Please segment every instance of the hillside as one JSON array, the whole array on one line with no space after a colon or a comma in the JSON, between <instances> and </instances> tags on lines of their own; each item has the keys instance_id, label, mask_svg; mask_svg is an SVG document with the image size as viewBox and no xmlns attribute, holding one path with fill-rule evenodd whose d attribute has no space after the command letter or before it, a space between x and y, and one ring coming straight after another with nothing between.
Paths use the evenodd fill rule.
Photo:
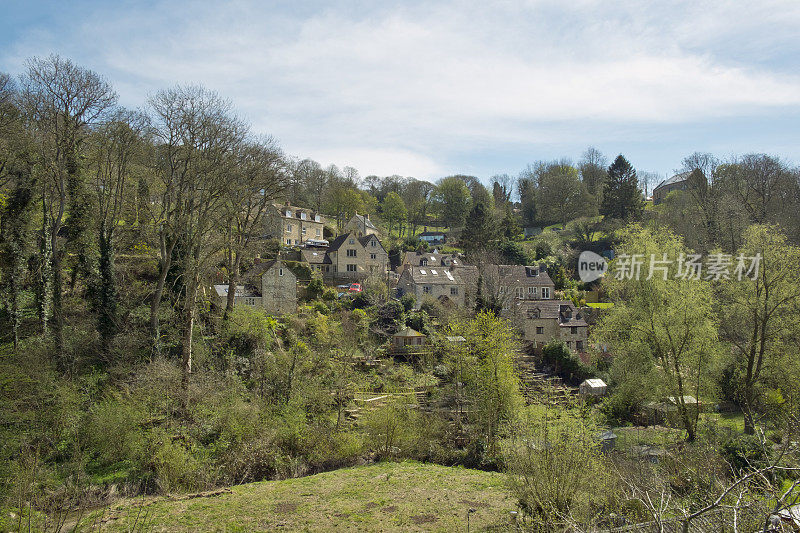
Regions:
<instances>
[{"instance_id":1,"label":"hillside","mask_svg":"<svg viewBox=\"0 0 800 533\"><path fill-rule=\"evenodd\" d=\"M102 521L102 529L108 531L127 531L143 529L149 531L263 531L267 530L362 531L466 531L467 510L475 509L470 518L471 530L476 531L509 523L509 512L515 509L515 503L505 489L506 478L503 474L456 467L446 467L407 461L399 463L388 462L333 471L302 478L246 484L193 497L166 497L126 500L94 514L81 522L86 526Z\"/></svg>"}]
</instances>

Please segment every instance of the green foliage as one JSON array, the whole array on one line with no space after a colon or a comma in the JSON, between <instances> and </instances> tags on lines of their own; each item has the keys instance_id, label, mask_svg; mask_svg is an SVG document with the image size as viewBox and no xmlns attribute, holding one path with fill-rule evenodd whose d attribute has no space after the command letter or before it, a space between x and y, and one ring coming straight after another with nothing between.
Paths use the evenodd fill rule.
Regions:
<instances>
[{"instance_id":1,"label":"green foliage","mask_svg":"<svg viewBox=\"0 0 800 533\"><path fill-rule=\"evenodd\" d=\"M737 435L723 443L720 452L722 457L730 466L735 473L740 474L745 471L754 470L766 467L769 464L771 456L769 443L762 443L756 435L748 435Z\"/></svg>"},{"instance_id":2,"label":"green foliage","mask_svg":"<svg viewBox=\"0 0 800 533\"><path fill-rule=\"evenodd\" d=\"M553 368L556 373L565 378L573 382L579 382L592 376L592 370L584 364L562 341L552 340L543 348L542 355L542 363Z\"/></svg>"},{"instance_id":3,"label":"green foliage","mask_svg":"<svg viewBox=\"0 0 800 533\"><path fill-rule=\"evenodd\" d=\"M643 207L643 201L640 191L636 171L623 156L619 155L609 167L603 191L603 198L600 213L607 217L628 220L635 220L640 217Z\"/></svg>"},{"instance_id":4,"label":"green foliage","mask_svg":"<svg viewBox=\"0 0 800 533\"><path fill-rule=\"evenodd\" d=\"M316 299L321 297L325 289L322 279L318 278L313 278L309 283L306 289L307 293L309 299Z\"/></svg>"},{"instance_id":5,"label":"green foliage","mask_svg":"<svg viewBox=\"0 0 800 533\"><path fill-rule=\"evenodd\" d=\"M618 489L614 484L614 476L609 475L607 462L600 450L599 428L575 409L557 408L553 410L543 407L531 406L513 427L512 436L503 444L503 455L510 478L512 494L517 498L519 506L531 522L534 531L559 531L571 520L583 525L589 524L603 508L617 508Z\"/></svg>"},{"instance_id":6,"label":"green foliage","mask_svg":"<svg viewBox=\"0 0 800 533\"><path fill-rule=\"evenodd\" d=\"M411 294L405 294L400 298L400 302L404 312L408 312L412 310L415 306L415 297Z\"/></svg>"},{"instance_id":7,"label":"green foliage","mask_svg":"<svg viewBox=\"0 0 800 533\"><path fill-rule=\"evenodd\" d=\"M457 370L455 379L464 384L464 394L474 401L471 416L481 435L488 442L490 454L495 452L504 424L514 419L523 400L519 388L519 380L514 367L514 358L519 346L519 342L506 320L487 312L480 312L471 320L458 322L451 327L453 335L462 335L467 341L460 346L454 347L450 362Z\"/></svg>"},{"instance_id":8,"label":"green foliage","mask_svg":"<svg viewBox=\"0 0 800 533\"><path fill-rule=\"evenodd\" d=\"M440 216L442 223L448 227L462 227L465 221L471 205L471 197L470 192L465 183L457 177L448 177L439 182L434 193L434 204Z\"/></svg>"}]
</instances>

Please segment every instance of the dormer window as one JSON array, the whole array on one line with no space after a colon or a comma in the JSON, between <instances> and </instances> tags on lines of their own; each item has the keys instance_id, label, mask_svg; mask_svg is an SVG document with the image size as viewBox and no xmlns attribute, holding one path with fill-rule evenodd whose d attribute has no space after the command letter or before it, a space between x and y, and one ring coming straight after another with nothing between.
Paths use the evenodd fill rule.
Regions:
<instances>
[{"instance_id":1,"label":"dormer window","mask_svg":"<svg viewBox=\"0 0 800 533\"><path fill-rule=\"evenodd\" d=\"M307 216L305 212L301 212L300 216L301 220L306 220L307 218Z\"/></svg>"},{"instance_id":2,"label":"dormer window","mask_svg":"<svg viewBox=\"0 0 800 533\"><path fill-rule=\"evenodd\" d=\"M321 222L321 218L320 215L316 214L314 216L314 221L317 222Z\"/></svg>"},{"instance_id":3,"label":"dormer window","mask_svg":"<svg viewBox=\"0 0 800 533\"><path fill-rule=\"evenodd\" d=\"M291 210L288 210L288 208L285 212L285 216L287 217L291 217L292 216L291 214Z\"/></svg>"},{"instance_id":4,"label":"dormer window","mask_svg":"<svg viewBox=\"0 0 800 533\"><path fill-rule=\"evenodd\" d=\"M428 260L424 258L420 260L420 266L428 266Z\"/></svg>"}]
</instances>

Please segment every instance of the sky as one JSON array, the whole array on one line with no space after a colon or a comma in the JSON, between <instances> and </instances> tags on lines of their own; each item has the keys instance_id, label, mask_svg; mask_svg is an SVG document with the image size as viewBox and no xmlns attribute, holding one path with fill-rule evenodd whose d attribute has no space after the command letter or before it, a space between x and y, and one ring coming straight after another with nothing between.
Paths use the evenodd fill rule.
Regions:
<instances>
[{"instance_id":1,"label":"sky","mask_svg":"<svg viewBox=\"0 0 800 533\"><path fill-rule=\"evenodd\" d=\"M197 1L160 0L70 1L0 0L0 70L17 76L24 72L27 58L58 54L101 74L115 87L124 106L143 109L154 92L179 84L199 83L229 99L255 133L274 136L288 155L359 169L360 175L398 175L433 180L452 174L476 175L486 182L494 174L516 175L534 161L569 158L576 162L590 145L600 149L610 161L622 152L637 169L669 176L681 167L682 159L695 151L710 152L723 159L758 151L800 164L800 3L796 0L722 1L597 1L593 0L441 1Z\"/></svg>"}]
</instances>

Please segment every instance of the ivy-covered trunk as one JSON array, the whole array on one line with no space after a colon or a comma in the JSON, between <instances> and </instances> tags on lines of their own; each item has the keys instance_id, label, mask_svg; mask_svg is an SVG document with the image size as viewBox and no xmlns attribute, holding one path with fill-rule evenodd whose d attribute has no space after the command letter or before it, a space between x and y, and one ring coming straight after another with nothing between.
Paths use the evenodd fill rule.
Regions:
<instances>
[{"instance_id":1,"label":"ivy-covered trunk","mask_svg":"<svg viewBox=\"0 0 800 533\"><path fill-rule=\"evenodd\" d=\"M99 286L97 292L98 311L97 316L97 329L100 336L102 354L107 360L110 356L113 340L118 330L117 319L117 306L118 302L116 282L114 268L113 229L106 227L106 222L101 222L99 232Z\"/></svg>"}]
</instances>

